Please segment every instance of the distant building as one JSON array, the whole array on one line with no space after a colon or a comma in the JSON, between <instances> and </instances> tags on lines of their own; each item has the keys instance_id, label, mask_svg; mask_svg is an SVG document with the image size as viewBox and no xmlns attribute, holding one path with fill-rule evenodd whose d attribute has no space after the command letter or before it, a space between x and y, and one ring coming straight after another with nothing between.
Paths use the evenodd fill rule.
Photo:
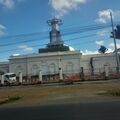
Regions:
<instances>
[{"instance_id":1,"label":"distant building","mask_svg":"<svg viewBox=\"0 0 120 120\"><path fill-rule=\"evenodd\" d=\"M117 67L115 53L98 54L94 55L81 55L83 54L79 51L71 50L69 46L64 45L64 41L62 40L61 33L59 29L59 25L60 25L62 21L58 19L54 18L53 19L48 21L48 23L51 27L52 28L50 32L50 43L47 44L46 48L40 48L36 54L21 55L15 56L10 56L9 61L9 63L0 63L0 71L6 72L10 72L15 73L18 77L20 72L21 72L24 78L29 79L38 79L40 73L42 73L43 79L44 80L59 80L60 78L60 71L62 74L63 79L68 79L77 80L82 79L83 76L87 76L89 77L95 75L99 78L105 75L109 76L116 75L116 65Z\"/></svg>"},{"instance_id":2,"label":"distant building","mask_svg":"<svg viewBox=\"0 0 120 120\"><path fill-rule=\"evenodd\" d=\"M0 62L0 73L5 73L9 72L9 62Z\"/></svg>"},{"instance_id":3,"label":"distant building","mask_svg":"<svg viewBox=\"0 0 120 120\"><path fill-rule=\"evenodd\" d=\"M85 68L84 69L84 73L87 74L100 74L104 72L105 72L105 67L107 66L109 69L109 73L116 72L116 65L117 67L116 61L116 57L114 53L107 53L105 54L96 54L86 55L82 55L81 60L81 64L82 62L81 67Z\"/></svg>"},{"instance_id":4,"label":"distant building","mask_svg":"<svg viewBox=\"0 0 120 120\"><path fill-rule=\"evenodd\" d=\"M74 73L79 74L80 69L80 65L81 53L78 51L69 51L65 52L61 52L43 53L39 54L23 55L15 57L10 57L9 62L10 60L10 72L12 72L16 74L18 76L21 71L23 74L23 76L26 76L30 78L33 77L38 77L40 71L41 71L43 76L51 76L50 80L51 79L52 79L58 76L59 76L59 70L62 69L63 74L69 74ZM57 77L56 79L58 79Z\"/></svg>"},{"instance_id":5,"label":"distant building","mask_svg":"<svg viewBox=\"0 0 120 120\"><path fill-rule=\"evenodd\" d=\"M40 48L37 54L33 54L16 56L11 56L9 60L9 70L14 73L18 76L20 72L22 72L24 77L31 78L36 78L39 76L39 72L41 71L43 76L50 79L56 79L58 80L60 70L62 70L63 75L65 74L69 74L73 73L75 74L79 74L80 70L80 65L81 55L80 51L74 51L73 48L71 52L71 47L64 45L64 43L62 39L61 34L59 30L59 25L61 24L61 20L55 18L53 19L48 21L48 23L52 28L50 32L50 43L45 47L47 48Z\"/></svg>"}]
</instances>

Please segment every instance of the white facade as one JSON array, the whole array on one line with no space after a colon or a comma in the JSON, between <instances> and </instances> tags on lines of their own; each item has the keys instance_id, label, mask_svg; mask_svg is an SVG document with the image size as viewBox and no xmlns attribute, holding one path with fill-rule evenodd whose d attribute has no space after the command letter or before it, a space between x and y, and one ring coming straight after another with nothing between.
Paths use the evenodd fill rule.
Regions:
<instances>
[{"instance_id":1,"label":"white facade","mask_svg":"<svg viewBox=\"0 0 120 120\"><path fill-rule=\"evenodd\" d=\"M105 67L106 65L109 69L109 72L116 72L116 69L117 65L115 53L105 53L107 54L102 54L88 55L82 55L81 63L81 67L85 68L84 69L84 72L87 74L91 74L91 72L98 73L103 73L105 71ZM92 70L93 68L93 71Z\"/></svg>"},{"instance_id":2,"label":"white facade","mask_svg":"<svg viewBox=\"0 0 120 120\"><path fill-rule=\"evenodd\" d=\"M0 62L0 71L1 73L5 73L9 72L9 62Z\"/></svg>"},{"instance_id":3,"label":"white facade","mask_svg":"<svg viewBox=\"0 0 120 120\"><path fill-rule=\"evenodd\" d=\"M23 74L23 76L27 76L31 77L32 76L39 75L40 70L44 76L45 75L58 74L59 72L59 68L61 68L64 74L65 73L72 73L80 71L80 67L81 53L78 51L68 51L66 52L59 52L47 53L37 54L25 55L15 56L11 56L9 60L10 62L10 72L15 73L18 77L19 72L22 72Z\"/></svg>"},{"instance_id":4,"label":"white facade","mask_svg":"<svg viewBox=\"0 0 120 120\"><path fill-rule=\"evenodd\" d=\"M8 72L15 73L18 77L20 72L22 73L23 77L31 78L33 76L39 76L40 72L43 76L48 75L46 76L53 75L57 75L59 76L60 71L58 70L62 69L62 73L64 77L65 78L70 79L70 77L73 79L80 79L81 72L81 68L83 68L84 75L90 76L91 75L102 75L105 71L107 75L108 75L116 73L116 67L117 67L115 54L113 53L89 55L83 55L78 51L67 51L63 52L55 52L36 54L23 55L15 56L11 56L9 60L9 63L4 62L0 63L0 71L4 72L4 73Z\"/></svg>"}]
</instances>

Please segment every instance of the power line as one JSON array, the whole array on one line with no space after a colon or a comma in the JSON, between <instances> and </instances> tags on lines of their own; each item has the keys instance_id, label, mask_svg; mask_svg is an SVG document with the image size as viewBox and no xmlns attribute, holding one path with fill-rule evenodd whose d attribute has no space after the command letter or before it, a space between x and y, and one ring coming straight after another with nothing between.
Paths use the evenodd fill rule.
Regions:
<instances>
[{"instance_id":1,"label":"power line","mask_svg":"<svg viewBox=\"0 0 120 120\"><path fill-rule=\"evenodd\" d=\"M64 35L68 35L71 34L69 35L77 34L82 32L86 32L94 30L103 29L107 27L110 27L110 24L104 24L106 25L101 24L103 25L96 25L98 26L94 25L90 25L84 26L81 28L77 27L77 32L76 30L72 31L74 30L64 33L63 32L63 37ZM32 42L40 40L39 41L41 40L37 39L32 39L30 40L31 39L27 40L21 41L6 43L2 44L0 44L0 47L3 47L13 45L19 44ZM30 37L32 35L38 35L39 34L40 35L40 31L39 33L24 34L17 35L13 36L8 36L3 38L14 38L19 37L17 38L22 37L27 37L25 36L29 37L28 36ZM49 38L47 37L49 36L42 38L42 40L45 39ZM43 32L41 32L41 33L45 33Z\"/></svg>"},{"instance_id":2,"label":"power line","mask_svg":"<svg viewBox=\"0 0 120 120\"><path fill-rule=\"evenodd\" d=\"M92 31L96 30L103 29L110 27L111 26L97 26L99 27L87 28L83 29L79 29L75 31L67 32L62 35L64 35L71 34L69 35L80 33Z\"/></svg>"},{"instance_id":3,"label":"power line","mask_svg":"<svg viewBox=\"0 0 120 120\"><path fill-rule=\"evenodd\" d=\"M80 31L78 32L82 32L87 31L93 29L94 30L102 28L105 28L110 26L110 24L102 24L96 25L98 24L92 24L94 25L81 26L83 27L80 26L74 27L70 29L69 28L65 29L62 29L63 33L63 35L70 34L72 33L70 32L71 33L65 31L70 31L75 32L73 31L77 32L75 30L79 31L78 30ZM5 39L4 40L8 39L12 39L15 38L13 39L18 38L23 38L32 36L41 35L49 33L49 31L42 31L44 32L40 32L25 34L21 34L9 36L2 37L1 39ZM118 24L118 22L115 23Z\"/></svg>"},{"instance_id":4,"label":"power line","mask_svg":"<svg viewBox=\"0 0 120 120\"><path fill-rule=\"evenodd\" d=\"M73 31L66 33L64 33L64 35L69 33L70 34L76 34L80 32L86 32L90 31L95 30L103 29L107 27L110 27L110 25L98 25L100 26L96 26L90 27L92 26L88 27L90 26L86 26L82 28L81 28L77 31ZM2 44L1 43L0 47L12 45L17 44L28 42L33 42L33 40L36 41L38 40L36 39L37 40L33 39L31 40L27 40L10 43ZM83 36L80 37L74 38L67 40L64 41L70 41L82 38L91 37L96 35L97 34L93 34L89 35ZM3 51L0 51L0 53L5 52L13 51L18 50L21 48L17 48L15 49L11 49ZM22 37L27 35L25 34L20 34L22 35L10 36L14 38L15 37ZM36 47L45 45L47 44L41 44L43 45L39 45L31 46L32 47ZM34 35L39 33L31 33L33 34L28 34L30 35Z\"/></svg>"},{"instance_id":5,"label":"power line","mask_svg":"<svg viewBox=\"0 0 120 120\"><path fill-rule=\"evenodd\" d=\"M21 42L21 41L14 42L10 43L1 44L0 47L11 46L9 45L14 45L22 43L33 42L40 40L38 39L33 39L31 40L26 40ZM91 35L82 36L70 39L66 40L63 41L71 41L77 39L83 38L86 37L84 38L89 37L91 37L97 35L95 34L89 34ZM47 40L47 39L46 38L46 40Z\"/></svg>"},{"instance_id":6,"label":"power line","mask_svg":"<svg viewBox=\"0 0 120 120\"><path fill-rule=\"evenodd\" d=\"M30 39L32 40L27 40L14 42L10 43L1 44L0 47L11 46L9 45L14 45L22 43L34 42L40 40L38 39Z\"/></svg>"},{"instance_id":7,"label":"power line","mask_svg":"<svg viewBox=\"0 0 120 120\"><path fill-rule=\"evenodd\" d=\"M16 48L14 49L10 49L2 51L0 51L0 53L4 53L13 51L20 50L22 49L20 48ZM41 45L36 45L30 47L37 47L47 45L45 44L39 44Z\"/></svg>"},{"instance_id":8,"label":"power line","mask_svg":"<svg viewBox=\"0 0 120 120\"><path fill-rule=\"evenodd\" d=\"M105 23L107 24L95 24L83 26L78 26L78 24L74 24L67 26L63 26L66 28L62 30L67 30L71 28L71 29L72 29L76 28L77 25L77 29L79 27L83 28L84 29L85 28L98 26L110 25L110 23ZM116 26L118 23L119 25L120 21L116 21L114 22ZM73 27L71 27L71 26L72 26Z\"/></svg>"},{"instance_id":9,"label":"power line","mask_svg":"<svg viewBox=\"0 0 120 120\"><path fill-rule=\"evenodd\" d=\"M96 34L90 34L92 35L88 35L74 38L68 40L64 40L66 41L77 40L75 39L86 38L96 36ZM0 51L0 53L3 53L13 51L20 50L22 48L16 48L14 49L10 49L2 51ZM38 47L43 46L48 44L39 44L41 45L36 45L30 47Z\"/></svg>"},{"instance_id":10,"label":"power line","mask_svg":"<svg viewBox=\"0 0 120 120\"><path fill-rule=\"evenodd\" d=\"M63 41L71 41L76 40L82 38L86 38L96 36L96 34L91 34L89 35L83 36L70 39L66 40Z\"/></svg>"},{"instance_id":11,"label":"power line","mask_svg":"<svg viewBox=\"0 0 120 120\"><path fill-rule=\"evenodd\" d=\"M71 34L78 34L79 32L83 32L87 31L85 32L89 31L101 29L103 29L107 27L108 27L110 26L106 26L102 27L104 26L98 26L100 27L96 27L84 29L80 29L80 30L67 33L62 34L64 35L69 34L73 35ZM26 43L31 42L38 41L38 39L32 39L30 40L31 39L27 40L21 41L6 43L4 44L0 44L0 47L5 47L6 46L18 44L22 43ZM44 39L47 39L49 37L44 37ZM43 40L43 39L42 38L42 40ZM39 39L39 41L40 41L40 40Z\"/></svg>"}]
</instances>

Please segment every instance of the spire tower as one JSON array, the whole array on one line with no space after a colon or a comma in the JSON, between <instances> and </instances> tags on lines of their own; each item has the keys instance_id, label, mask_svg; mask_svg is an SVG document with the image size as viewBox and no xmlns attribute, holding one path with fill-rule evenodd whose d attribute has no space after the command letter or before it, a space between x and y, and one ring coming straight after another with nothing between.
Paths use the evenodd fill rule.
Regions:
<instances>
[{"instance_id":1,"label":"spire tower","mask_svg":"<svg viewBox=\"0 0 120 120\"><path fill-rule=\"evenodd\" d=\"M62 23L62 20L61 19L53 18L52 20L48 20L47 22L50 27L51 25L51 30L49 34L50 36L50 43L47 45L50 47L58 46L62 46L64 44L61 37L61 33L59 29L59 27Z\"/></svg>"},{"instance_id":2,"label":"spire tower","mask_svg":"<svg viewBox=\"0 0 120 120\"><path fill-rule=\"evenodd\" d=\"M39 49L39 53L45 53L52 52L65 51L69 51L69 46L64 45L64 43L61 36L61 31L60 33L59 27L62 23L62 20L55 17L52 19L47 21L47 23L51 28L51 29L49 33L50 41L47 45L46 48L41 48Z\"/></svg>"}]
</instances>

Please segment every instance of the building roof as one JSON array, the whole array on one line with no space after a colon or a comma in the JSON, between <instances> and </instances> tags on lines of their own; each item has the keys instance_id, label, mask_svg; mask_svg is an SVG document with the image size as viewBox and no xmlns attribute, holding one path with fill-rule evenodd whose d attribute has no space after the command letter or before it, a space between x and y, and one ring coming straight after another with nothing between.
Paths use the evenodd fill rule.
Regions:
<instances>
[{"instance_id":1,"label":"building roof","mask_svg":"<svg viewBox=\"0 0 120 120\"><path fill-rule=\"evenodd\" d=\"M10 56L9 60L13 59L17 59L28 58L41 57L49 57L54 56L58 56L62 55L60 56L64 55L68 55L81 54L81 55L83 54L79 52L81 51L66 51L62 52L51 52L43 53L37 54L39 53L32 54L22 55L14 56Z\"/></svg>"}]
</instances>

